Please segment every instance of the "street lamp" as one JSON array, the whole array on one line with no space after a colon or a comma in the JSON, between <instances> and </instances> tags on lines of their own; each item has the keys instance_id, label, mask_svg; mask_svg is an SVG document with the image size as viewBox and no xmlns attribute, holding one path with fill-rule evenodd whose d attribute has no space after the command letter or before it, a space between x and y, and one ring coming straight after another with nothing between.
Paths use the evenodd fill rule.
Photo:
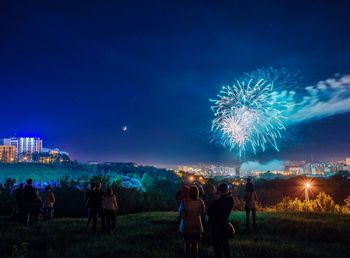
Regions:
<instances>
[{"instance_id":1,"label":"street lamp","mask_svg":"<svg viewBox=\"0 0 350 258\"><path fill-rule=\"evenodd\" d=\"M305 194L305 201L309 201L309 190L311 187L311 183L310 182L306 182L305 185L305 190L304 188Z\"/></svg>"}]
</instances>

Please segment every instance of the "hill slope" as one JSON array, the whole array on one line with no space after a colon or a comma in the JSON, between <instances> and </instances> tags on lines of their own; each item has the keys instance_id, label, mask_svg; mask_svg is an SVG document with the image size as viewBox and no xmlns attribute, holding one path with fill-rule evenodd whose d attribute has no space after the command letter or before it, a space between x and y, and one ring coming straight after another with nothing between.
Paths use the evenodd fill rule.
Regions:
<instances>
[{"instance_id":1,"label":"hill slope","mask_svg":"<svg viewBox=\"0 0 350 258\"><path fill-rule=\"evenodd\" d=\"M11 222L9 218L0 218L0 232L1 237L0 250L2 257L124 257L132 258L141 257L163 258L168 257L182 257L182 237L177 233L176 212L152 212L121 216L117 217L117 229L112 235L92 235L85 232L85 219L59 219L48 222L43 222L31 227L23 227ZM258 213L259 233L247 235L243 232L244 221L244 212L233 212L231 218L237 230L236 238L230 241L233 257L350 257L350 252L348 246L350 246L350 216L322 214ZM209 240L205 238L201 244L200 257L212 257L213 251Z\"/></svg>"},{"instance_id":2,"label":"hill slope","mask_svg":"<svg viewBox=\"0 0 350 258\"><path fill-rule=\"evenodd\" d=\"M18 182L25 182L26 179L31 178L36 182L43 181L56 181L68 175L70 179L75 179L79 177L85 176L90 177L88 176L93 176L93 173L82 169L76 168L77 169L55 166L46 164L30 163L17 163L15 164L0 164L0 180L4 180L7 177L14 179Z\"/></svg>"}]
</instances>

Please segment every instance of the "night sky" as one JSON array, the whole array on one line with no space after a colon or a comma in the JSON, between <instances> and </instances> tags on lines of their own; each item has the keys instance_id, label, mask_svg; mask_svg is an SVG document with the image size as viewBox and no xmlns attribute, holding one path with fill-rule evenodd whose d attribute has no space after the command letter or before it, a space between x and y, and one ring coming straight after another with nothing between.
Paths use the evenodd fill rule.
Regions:
<instances>
[{"instance_id":1,"label":"night sky","mask_svg":"<svg viewBox=\"0 0 350 258\"><path fill-rule=\"evenodd\" d=\"M39 136L43 138L45 147L57 147L70 153L73 159L81 161L95 160L102 161L131 161L150 164L176 164L213 163L232 164L235 160L233 154L210 143L211 114L209 98L214 98L222 85L230 83L237 75L263 67L287 68L300 71L311 84L326 79L337 73L350 74L350 3L338 1L266 1L55 1L28 1L2 0L0 4L0 93L2 110L0 124L0 137L19 136ZM281 152L268 151L249 158L264 161L271 159L323 159L340 158L350 154L350 112L289 128L288 137L281 146ZM129 130L123 131L123 126L127 126Z\"/></svg>"}]
</instances>

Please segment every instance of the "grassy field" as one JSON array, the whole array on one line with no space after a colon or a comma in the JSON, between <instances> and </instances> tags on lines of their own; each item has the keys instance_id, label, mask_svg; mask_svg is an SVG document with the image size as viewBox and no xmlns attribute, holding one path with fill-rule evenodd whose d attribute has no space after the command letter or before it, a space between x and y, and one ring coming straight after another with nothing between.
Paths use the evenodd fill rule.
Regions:
<instances>
[{"instance_id":1,"label":"grassy field","mask_svg":"<svg viewBox=\"0 0 350 258\"><path fill-rule=\"evenodd\" d=\"M85 233L85 219L59 219L48 222L42 222L34 226L22 227L13 222L8 218L0 218L0 257L125 257L129 258L144 257L156 258L175 257L182 257L182 239L177 231L176 212L152 212L121 216L117 217L117 229L113 234L107 235L100 233L96 235ZM343 215L292 213L258 213L259 230L257 234L248 234L244 232L244 212L233 212L231 218L237 232L236 237L230 242L233 257L350 257L350 216ZM212 257L213 253L209 240L205 238L201 244L200 257Z\"/></svg>"}]
</instances>

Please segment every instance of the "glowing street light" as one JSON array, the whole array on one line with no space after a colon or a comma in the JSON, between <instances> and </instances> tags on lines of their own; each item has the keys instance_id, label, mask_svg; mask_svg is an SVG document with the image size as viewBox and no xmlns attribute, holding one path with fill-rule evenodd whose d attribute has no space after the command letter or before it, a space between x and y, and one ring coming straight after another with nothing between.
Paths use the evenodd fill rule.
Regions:
<instances>
[{"instance_id":1,"label":"glowing street light","mask_svg":"<svg viewBox=\"0 0 350 258\"><path fill-rule=\"evenodd\" d=\"M304 188L305 196L305 201L309 201L309 190L311 187L311 183L310 182L306 182L305 185L305 190Z\"/></svg>"}]
</instances>

